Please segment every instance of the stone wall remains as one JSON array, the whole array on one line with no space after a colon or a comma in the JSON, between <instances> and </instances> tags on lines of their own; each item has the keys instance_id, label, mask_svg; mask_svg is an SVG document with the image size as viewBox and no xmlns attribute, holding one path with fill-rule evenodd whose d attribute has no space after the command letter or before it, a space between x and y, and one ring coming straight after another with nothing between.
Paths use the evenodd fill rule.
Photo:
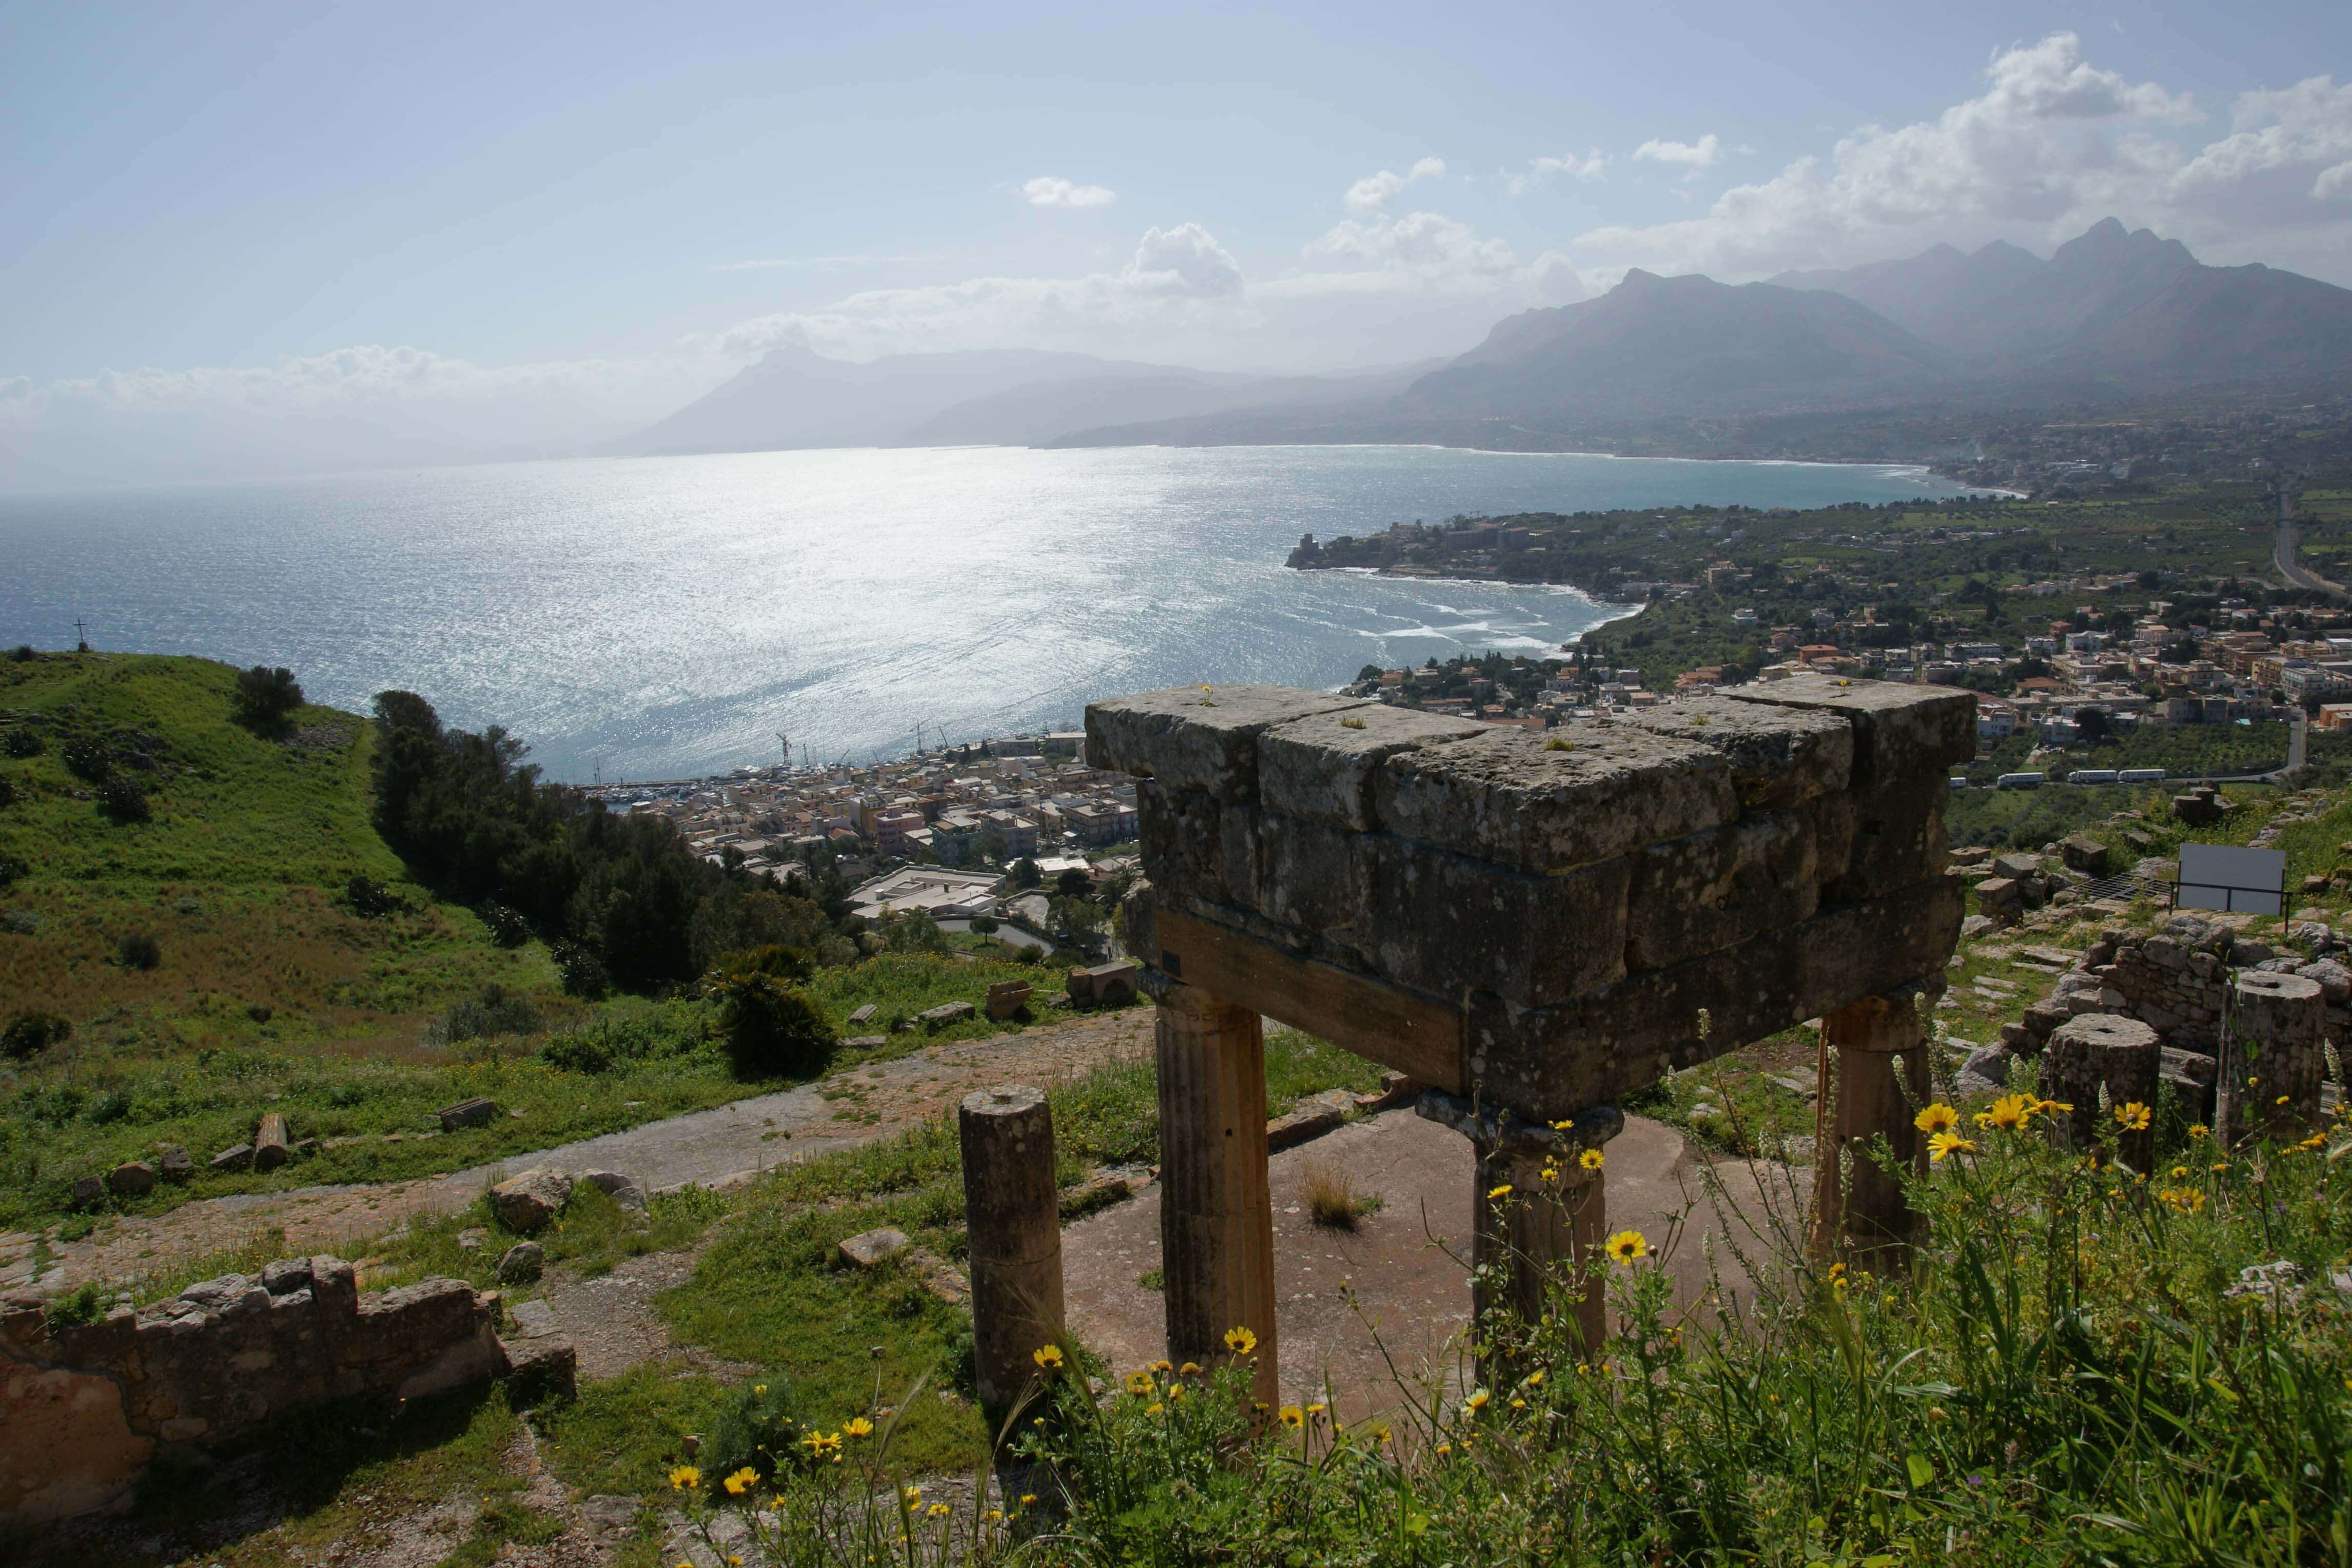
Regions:
<instances>
[{"instance_id":1,"label":"stone wall remains","mask_svg":"<svg viewBox=\"0 0 2352 1568\"><path fill-rule=\"evenodd\" d=\"M1265 687L1186 688L1096 703L1087 710L1088 763L1135 775L1149 895L1129 910L1136 951L1159 963L1156 911L1166 910L1460 1014L1463 1082L1528 1116L1559 1117L1618 1100L1664 1073L1864 997L1939 979L1961 918L1961 889L1946 868L1945 808L1949 767L1974 755L1974 697L1942 689L1801 676L1605 721L1538 731L1498 728L1324 693Z\"/></svg>"},{"instance_id":2,"label":"stone wall remains","mask_svg":"<svg viewBox=\"0 0 2352 1568\"><path fill-rule=\"evenodd\" d=\"M230 1275L191 1287L174 1299L51 1332L44 1302L36 1296L0 1297L0 1527L29 1527L119 1504L149 1462L159 1456L193 1455L250 1439L276 1418L329 1399L365 1394L413 1399L525 1370L569 1384L571 1347L543 1341L511 1352L499 1340L499 1299L446 1278L362 1297L351 1264L328 1257L280 1259L254 1277Z\"/></svg>"},{"instance_id":3,"label":"stone wall remains","mask_svg":"<svg viewBox=\"0 0 2352 1568\"><path fill-rule=\"evenodd\" d=\"M2004 1026L2001 1054L2041 1051L2053 1033L2075 1015L2111 1014L2135 1019L2154 1028L2164 1049L2165 1076L2189 1104L2210 1114L2226 997L2233 968L2294 973L2319 983L2326 999L2329 1039L2352 1040L2352 971L2329 955L2336 947L2332 931L2314 921L2296 927L2293 939L2315 950L2309 958L2263 941L2242 936L2231 923L2183 912L2152 931L2104 929L2073 970L2058 977L2047 997L2027 1006L2018 1023ZM2004 1065L1990 1057L1972 1069L1997 1080Z\"/></svg>"}]
</instances>

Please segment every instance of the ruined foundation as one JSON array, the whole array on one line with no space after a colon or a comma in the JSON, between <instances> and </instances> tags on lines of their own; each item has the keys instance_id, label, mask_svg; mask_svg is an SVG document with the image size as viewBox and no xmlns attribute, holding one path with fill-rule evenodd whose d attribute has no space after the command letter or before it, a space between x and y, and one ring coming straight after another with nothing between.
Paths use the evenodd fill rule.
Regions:
<instances>
[{"instance_id":1,"label":"ruined foundation","mask_svg":"<svg viewBox=\"0 0 2352 1568\"><path fill-rule=\"evenodd\" d=\"M195 1457L251 1439L277 1420L327 1400L367 1394L410 1400L525 1372L568 1389L573 1352L563 1341L541 1340L510 1348L499 1339L499 1299L446 1278L362 1297L351 1265L331 1257L280 1259L255 1277L229 1276L194 1286L172 1300L51 1333L43 1300L26 1295L0 1300L0 1526L23 1529L121 1503L151 1460L163 1456Z\"/></svg>"},{"instance_id":2,"label":"ruined foundation","mask_svg":"<svg viewBox=\"0 0 2352 1568\"><path fill-rule=\"evenodd\" d=\"M1974 755L1974 697L1942 689L1805 676L1627 718L1538 732L1455 721L1328 694L1267 687L1183 688L1090 706L1087 760L1136 775L1147 884L1128 908L1129 934L1162 1009L1162 1130L1171 1170L1205 1158L1223 1173L1192 1201L1171 1184L1165 1213L1171 1356L1224 1315L1248 1310L1270 1363L1271 1307L1253 1280L1264 1226L1263 1152L1179 1152L1177 1140L1222 1141L1208 1102L1264 1093L1244 1028L1207 1024L1227 1010L1272 1017L1312 1032L1432 1086L1426 1110L1472 1130L1484 1170L1517 1172L1538 1133L1567 1153L1598 1141L1618 1101L1660 1077L1803 1021L1884 997L1873 1019L1937 994L1961 921L1962 889L1947 871L1943 818L1949 768ZM1506 1221L1492 1241L1542 1271L1578 1252L1603 1203L1596 1180L1558 1220ZM1878 1196L1853 1212L1832 1187L1825 1235L1877 1247L1903 1229ZM1855 1044L1916 1060L1918 1038L1872 1024ZM1850 1133L1908 1139L1876 1099ZM1167 1072L1171 1037L1186 1041L1183 1075Z\"/></svg>"}]
</instances>

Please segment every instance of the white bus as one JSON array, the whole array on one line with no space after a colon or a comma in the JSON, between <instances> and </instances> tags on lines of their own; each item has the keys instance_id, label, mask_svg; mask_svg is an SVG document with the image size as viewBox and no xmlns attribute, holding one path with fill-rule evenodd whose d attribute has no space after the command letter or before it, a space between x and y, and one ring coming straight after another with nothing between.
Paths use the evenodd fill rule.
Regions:
<instances>
[{"instance_id":1,"label":"white bus","mask_svg":"<svg viewBox=\"0 0 2352 1568\"><path fill-rule=\"evenodd\" d=\"M2047 775L2041 772L2015 772L2001 773L1996 781L1997 787L2002 789L2030 789L2038 788L2045 783Z\"/></svg>"},{"instance_id":2,"label":"white bus","mask_svg":"<svg viewBox=\"0 0 2352 1568\"><path fill-rule=\"evenodd\" d=\"M2167 770L2160 768L2136 768L2122 770L2116 775L2117 782L2126 784L2151 784L2163 783L2168 777Z\"/></svg>"},{"instance_id":3,"label":"white bus","mask_svg":"<svg viewBox=\"0 0 2352 1568\"><path fill-rule=\"evenodd\" d=\"M2116 770L2107 769L2077 769L2070 772L2067 777L2067 784L2076 785L2117 784L2120 776Z\"/></svg>"}]
</instances>

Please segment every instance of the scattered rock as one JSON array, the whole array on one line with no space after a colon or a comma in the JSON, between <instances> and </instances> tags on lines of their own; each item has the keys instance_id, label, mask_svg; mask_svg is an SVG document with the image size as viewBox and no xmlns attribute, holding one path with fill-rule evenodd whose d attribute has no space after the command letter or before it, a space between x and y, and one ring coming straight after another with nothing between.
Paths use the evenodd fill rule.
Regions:
<instances>
[{"instance_id":1,"label":"scattered rock","mask_svg":"<svg viewBox=\"0 0 2352 1568\"><path fill-rule=\"evenodd\" d=\"M157 1183L157 1173L153 1167L142 1162L131 1161L120 1165L108 1173L106 1184L109 1190L120 1195L138 1196L152 1193Z\"/></svg>"},{"instance_id":2,"label":"scattered rock","mask_svg":"<svg viewBox=\"0 0 2352 1568\"><path fill-rule=\"evenodd\" d=\"M488 1099L477 1097L444 1108L437 1114L442 1131L447 1132L486 1124L496 1117L499 1109L496 1103Z\"/></svg>"},{"instance_id":3,"label":"scattered rock","mask_svg":"<svg viewBox=\"0 0 2352 1568\"><path fill-rule=\"evenodd\" d=\"M2107 846L2084 834L2075 834L2061 841L2060 853L2063 863L2069 869L2096 877L2106 875L2108 861Z\"/></svg>"},{"instance_id":4,"label":"scattered rock","mask_svg":"<svg viewBox=\"0 0 2352 1568\"><path fill-rule=\"evenodd\" d=\"M1995 929L1998 922L1985 914L1971 914L1966 918L1961 926L1961 938L1965 940L1971 939Z\"/></svg>"},{"instance_id":5,"label":"scattered rock","mask_svg":"<svg viewBox=\"0 0 2352 1568\"><path fill-rule=\"evenodd\" d=\"M494 1213L509 1229L528 1235L536 1231L562 1210L569 1200L573 1180L562 1172L544 1167L536 1167L492 1185L488 1196Z\"/></svg>"},{"instance_id":6,"label":"scattered rock","mask_svg":"<svg viewBox=\"0 0 2352 1568\"><path fill-rule=\"evenodd\" d=\"M918 1016L929 1028L935 1029L972 1018L977 1015L978 1008L971 1002L952 1002L922 1011Z\"/></svg>"},{"instance_id":7,"label":"scattered rock","mask_svg":"<svg viewBox=\"0 0 2352 1568\"><path fill-rule=\"evenodd\" d=\"M252 1168L266 1171L283 1164L289 1157L290 1141L287 1121L283 1115L275 1111L264 1113L259 1119L252 1148Z\"/></svg>"},{"instance_id":8,"label":"scattered rock","mask_svg":"<svg viewBox=\"0 0 2352 1568\"><path fill-rule=\"evenodd\" d=\"M74 1208L85 1208L100 1203L107 1194L108 1187L106 1179L99 1176L86 1176L75 1180L70 1190L70 1202Z\"/></svg>"},{"instance_id":9,"label":"scattered rock","mask_svg":"<svg viewBox=\"0 0 2352 1568\"><path fill-rule=\"evenodd\" d=\"M501 1258L497 1268L498 1278L502 1284L521 1284L536 1281L542 1272L544 1261L543 1249L535 1242L524 1241L512 1246Z\"/></svg>"},{"instance_id":10,"label":"scattered rock","mask_svg":"<svg viewBox=\"0 0 2352 1568\"><path fill-rule=\"evenodd\" d=\"M483 1245L488 1234L485 1227L469 1227L460 1231L456 1238L456 1246L464 1250L478 1250Z\"/></svg>"},{"instance_id":11,"label":"scattered rock","mask_svg":"<svg viewBox=\"0 0 2352 1568\"><path fill-rule=\"evenodd\" d=\"M592 1170L579 1173L577 1180L581 1183L594 1187L613 1198L615 1204L625 1210L643 1213L646 1206L643 1192L633 1179L620 1173L607 1170Z\"/></svg>"},{"instance_id":12,"label":"scattered rock","mask_svg":"<svg viewBox=\"0 0 2352 1568\"><path fill-rule=\"evenodd\" d=\"M2324 959L2296 969L2294 973L2320 983L2327 1005L2340 1006L2352 1000L2352 970L2332 959Z\"/></svg>"},{"instance_id":13,"label":"scattered rock","mask_svg":"<svg viewBox=\"0 0 2352 1568\"><path fill-rule=\"evenodd\" d=\"M246 1170L252 1166L255 1149L249 1144L240 1144L216 1153L208 1163L214 1172L230 1172Z\"/></svg>"},{"instance_id":14,"label":"scattered rock","mask_svg":"<svg viewBox=\"0 0 2352 1568\"><path fill-rule=\"evenodd\" d=\"M838 1251L843 1259L853 1266L866 1268L876 1268L911 1247L910 1238L895 1227L882 1227L848 1237L839 1243Z\"/></svg>"},{"instance_id":15,"label":"scattered rock","mask_svg":"<svg viewBox=\"0 0 2352 1568\"><path fill-rule=\"evenodd\" d=\"M514 1304L507 1309L507 1316L517 1336L525 1338L558 1334L560 1328L552 1310L545 1300L537 1299Z\"/></svg>"},{"instance_id":16,"label":"scattered rock","mask_svg":"<svg viewBox=\"0 0 2352 1568\"><path fill-rule=\"evenodd\" d=\"M167 1145L159 1150L157 1163L158 1173L163 1179L175 1183L184 1182L192 1177L194 1171L194 1160L182 1146Z\"/></svg>"}]
</instances>

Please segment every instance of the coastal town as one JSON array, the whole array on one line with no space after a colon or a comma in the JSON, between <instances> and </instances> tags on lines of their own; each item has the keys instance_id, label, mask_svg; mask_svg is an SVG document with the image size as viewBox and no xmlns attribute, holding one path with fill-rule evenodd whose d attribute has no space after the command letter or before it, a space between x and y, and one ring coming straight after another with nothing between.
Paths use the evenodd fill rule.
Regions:
<instances>
[{"instance_id":1,"label":"coastal town","mask_svg":"<svg viewBox=\"0 0 2352 1568\"><path fill-rule=\"evenodd\" d=\"M1002 920L1042 932L1048 918L1045 888L1075 872L1091 888L1134 870L1137 815L1134 781L1089 768L1078 760L1084 735L1063 731L991 740L858 768L738 768L722 776L644 784L599 784L587 791L611 810L657 815L677 826L693 851L715 862L785 880L806 879L819 866L847 881L850 911L872 922L909 910L951 922Z\"/></svg>"}]
</instances>

